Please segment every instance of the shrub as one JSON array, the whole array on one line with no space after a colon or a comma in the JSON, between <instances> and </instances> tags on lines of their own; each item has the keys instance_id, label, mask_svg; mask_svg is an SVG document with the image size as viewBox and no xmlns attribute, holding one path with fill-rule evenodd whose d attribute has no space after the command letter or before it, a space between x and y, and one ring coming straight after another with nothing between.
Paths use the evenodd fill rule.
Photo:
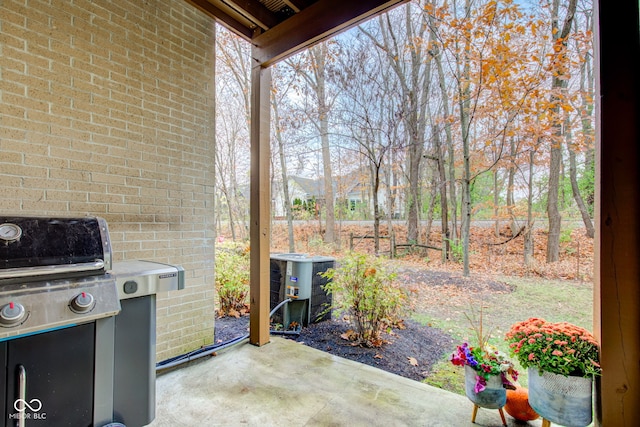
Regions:
<instances>
[{"instance_id":1,"label":"shrub","mask_svg":"<svg viewBox=\"0 0 640 427\"><path fill-rule=\"evenodd\" d=\"M216 290L219 300L219 307L218 314L220 317L229 316L239 317L245 314L249 311L249 307L247 303L247 298L249 294L249 280L250 276L249 259L249 249L248 245L233 242L219 244L216 249L215 272L215 284Z\"/></svg>"},{"instance_id":2,"label":"shrub","mask_svg":"<svg viewBox=\"0 0 640 427\"><path fill-rule=\"evenodd\" d=\"M358 344L370 347L380 347L383 343L381 339L381 333L385 327L390 326L397 322L399 313L407 298L405 292L393 282L397 274L386 271L380 259L365 254L351 253L342 259L338 267L327 271L321 275L331 280L324 286L325 291L334 295L333 306L340 311L347 312L351 323L354 328L354 339Z\"/></svg>"}]
</instances>

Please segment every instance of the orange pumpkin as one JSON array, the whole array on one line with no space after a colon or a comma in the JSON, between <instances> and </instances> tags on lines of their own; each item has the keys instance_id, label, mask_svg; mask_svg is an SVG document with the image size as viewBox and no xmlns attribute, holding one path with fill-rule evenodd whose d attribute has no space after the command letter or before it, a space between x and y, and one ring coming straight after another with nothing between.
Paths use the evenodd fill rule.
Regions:
<instances>
[{"instance_id":1,"label":"orange pumpkin","mask_svg":"<svg viewBox=\"0 0 640 427\"><path fill-rule=\"evenodd\" d=\"M517 420L524 421L536 420L539 416L528 403L528 389L517 385L515 390L507 390L506 395L507 399L504 408L507 413Z\"/></svg>"}]
</instances>

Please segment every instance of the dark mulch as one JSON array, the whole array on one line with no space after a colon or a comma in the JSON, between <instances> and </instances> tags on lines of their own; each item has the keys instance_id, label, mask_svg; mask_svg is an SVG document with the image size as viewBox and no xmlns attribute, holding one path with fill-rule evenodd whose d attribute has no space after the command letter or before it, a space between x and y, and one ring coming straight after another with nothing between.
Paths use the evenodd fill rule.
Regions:
<instances>
[{"instance_id":1,"label":"dark mulch","mask_svg":"<svg viewBox=\"0 0 640 427\"><path fill-rule=\"evenodd\" d=\"M369 348L356 345L340 336L352 328L347 322L339 320L329 320L310 325L302 329L301 334L295 340L301 343L337 356L369 365L408 378L419 381L423 380L429 373L433 365L441 359L445 350L450 347L451 337L447 334L437 329L409 320L404 321L405 329L393 329L388 333L383 333L382 337L385 342L380 348Z\"/></svg>"},{"instance_id":2,"label":"dark mulch","mask_svg":"<svg viewBox=\"0 0 640 427\"><path fill-rule=\"evenodd\" d=\"M408 378L419 381L423 380L429 373L433 365L441 359L445 349L450 347L451 339L449 335L437 329L427 326L423 326L413 321L405 321L405 329L394 329L389 333L383 333L382 338L387 342L378 348L368 348L356 345L340 336L351 328L347 322L339 320L327 320L304 327L299 335L286 335L285 337L296 341L300 343L337 356L369 365ZM248 316L239 318L227 317L216 319L215 329L216 343L222 343L244 335L248 333Z\"/></svg>"}]
</instances>

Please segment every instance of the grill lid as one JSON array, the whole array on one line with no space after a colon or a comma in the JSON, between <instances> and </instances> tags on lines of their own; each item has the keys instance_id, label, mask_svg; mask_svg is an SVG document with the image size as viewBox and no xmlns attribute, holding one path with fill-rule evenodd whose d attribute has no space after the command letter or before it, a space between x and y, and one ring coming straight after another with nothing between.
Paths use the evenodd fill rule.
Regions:
<instances>
[{"instance_id":1,"label":"grill lid","mask_svg":"<svg viewBox=\"0 0 640 427\"><path fill-rule=\"evenodd\" d=\"M42 274L38 271L47 271L54 274L63 266L66 275L71 266L80 270L88 270L88 274L102 273L111 268L111 250L106 221L98 217L73 218L29 217L12 217L0 216L0 270L10 270L14 272L3 271L7 274L28 276Z\"/></svg>"}]
</instances>

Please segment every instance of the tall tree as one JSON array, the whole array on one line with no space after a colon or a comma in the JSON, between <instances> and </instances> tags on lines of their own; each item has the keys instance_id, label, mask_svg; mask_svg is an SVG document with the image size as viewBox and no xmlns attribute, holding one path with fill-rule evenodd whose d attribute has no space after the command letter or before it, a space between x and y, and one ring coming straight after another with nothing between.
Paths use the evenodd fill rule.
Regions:
<instances>
[{"instance_id":1,"label":"tall tree","mask_svg":"<svg viewBox=\"0 0 640 427\"><path fill-rule=\"evenodd\" d=\"M422 10L416 13L415 6L411 3L404 6L404 19L392 20L392 12L378 18L380 35L376 35L361 26L361 30L369 37L376 47L384 52L399 82L400 94L404 108L401 115L407 141L407 179L408 183L407 206L407 239L416 243L419 239L419 210L421 203L420 190L420 169L424 151L424 137L427 123L426 116L426 105L429 94L429 85L431 69L431 57L425 54L426 27Z\"/></svg>"},{"instance_id":2,"label":"tall tree","mask_svg":"<svg viewBox=\"0 0 640 427\"><path fill-rule=\"evenodd\" d=\"M373 204L374 234L374 249L377 254L380 250L380 222L383 216L380 204L380 189L383 182L392 172L387 165L387 157L399 143L397 139L399 125L397 120L399 100L393 95L397 90L398 82L384 57L380 57L379 51L372 51L369 47L368 39L363 43L360 36L356 36L355 40L350 40L350 45L342 54L340 63L341 105L337 112L341 118L339 126L348 129L351 139L356 143L352 150L356 150L365 161Z\"/></svg>"},{"instance_id":3,"label":"tall tree","mask_svg":"<svg viewBox=\"0 0 640 427\"><path fill-rule=\"evenodd\" d=\"M559 250L561 223L561 215L559 209L559 185L562 160L563 116L561 112L561 106L566 98L566 89L569 76L568 71L567 43L576 9L577 0L567 0L565 15L562 25L560 27L560 8L561 0L552 0L551 21L551 32L553 43L553 51L550 65L552 73L550 107L552 115L552 129L550 155L547 212L549 224L546 257L548 263L559 261Z\"/></svg>"},{"instance_id":4,"label":"tall tree","mask_svg":"<svg viewBox=\"0 0 640 427\"><path fill-rule=\"evenodd\" d=\"M588 237L593 238L595 234L595 229L591 217L593 210L594 148L594 134L592 125L594 89L594 81L592 67L592 18L590 9L581 10L582 20L585 27L582 31L578 26L578 20L574 20L575 48L578 57L579 73L579 105L577 109L582 139L578 140L567 138L567 145L569 156L570 177L573 196L580 212ZM582 193L577 174L577 155L580 151L585 153L584 179L587 183L586 188L586 201Z\"/></svg>"},{"instance_id":5,"label":"tall tree","mask_svg":"<svg viewBox=\"0 0 640 427\"><path fill-rule=\"evenodd\" d=\"M434 129L434 141L436 153L438 160L438 168L441 181L442 225L444 258L449 259L450 241L458 245L457 216L456 167L451 115L449 104L449 93L447 88L446 77L443 65L443 50L438 28L444 15L443 8L436 7L436 0L425 6L428 21L430 36L430 54L433 58L436 66L438 85L441 98L441 107L440 121L444 130L445 139L444 144L445 148L441 148L441 140L438 132ZM449 229L449 208L451 213L451 226ZM446 184L449 188L449 198L447 199Z\"/></svg>"},{"instance_id":6,"label":"tall tree","mask_svg":"<svg viewBox=\"0 0 640 427\"><path fill-rule=\"evenodd\" d=\"M274 66L272 72L272 92L271 97L272 119L272 129L274 133L274 139L278 156L280 171L280 178L282 182L282 189L284 204L284 208L287 224L289 251L294 254L295 250L295 241L293 223L292 203L290 199L289 180L289 176L287 170L285 134L286 127L285 120L281 117L280 112L281 105L284 104L288 94L288 83L285 79L285 73L281 71L283 67Z\"/></svg>"},{"instance_id":7,"label":"tall tree","mask_svg":"<svg viewBox=\"0 0 640 427\"><path fill-rule=\"evenodd\" d=\"M241 172L248 169L250 100L250 47L236 36L217 26L216 44L217 80L216 90L218 99L224 99L226 108L217 109L216 185L226 205L229 218L229 225L233 240L247 238L248 204L247 198L243 194L243 188L247 188L246 176ZM224 206L220 203L219 208Z\"/></svg>"},{"instance_id":8,"label":"tall tree","mask_svg":"<svg viewBox=\"0 0 640 427\"><path fill-rule=\"evenodd\" d=\"M314 93L316 105L316 109L312 123L316 127L321 143L324 188L325 228L324 239L325 243L335 243L335 213L333 179L329 133L329 114L335 97L330 96L328 87L329 63L333 61L329 48L329 41L315 46L294 60L286 61L304 79L307 85Z\"/></svg>"}]
</instances>

